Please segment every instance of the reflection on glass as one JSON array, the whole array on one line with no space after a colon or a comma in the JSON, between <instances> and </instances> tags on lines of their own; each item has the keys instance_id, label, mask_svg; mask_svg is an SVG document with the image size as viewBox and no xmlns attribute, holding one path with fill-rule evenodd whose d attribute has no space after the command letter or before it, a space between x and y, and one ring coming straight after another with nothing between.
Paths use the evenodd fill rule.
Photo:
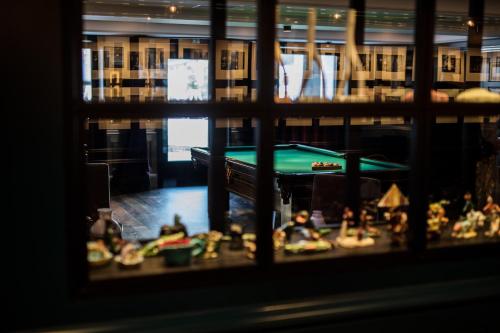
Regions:
<instances>
[{"instance_id":1,"label":"reflection on glass","mask_svg":"<svg viewBox=\"0 0 500 333\"><path fill-rule=\"evenodd\" d=\"M168 101L199 101L208 100L208 60L168 59L168 79L169 83L168 88Z\"/></svg>"},{"instance_id":2,"label":"reflection on glass","mask_svg":"<svg viewBox=\"0 0 500 333\"><path fill-rule=\"evenodd\" d=\"M169 119L167 132L168 134L168 161L187 161L191 160L191 147L208 147L208 119Z\"/></svg>"}]
</instances>

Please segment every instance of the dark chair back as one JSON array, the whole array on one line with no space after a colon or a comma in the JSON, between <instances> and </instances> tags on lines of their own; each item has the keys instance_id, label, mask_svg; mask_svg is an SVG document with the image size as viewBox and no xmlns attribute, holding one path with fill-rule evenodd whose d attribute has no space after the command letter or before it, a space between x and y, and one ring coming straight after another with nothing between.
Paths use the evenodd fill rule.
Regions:
<instances>
[{"instance_id":1,"label":"dark chair back","mask_svg":"<svg viewBox=\"0 0 500 333\"><path fill-rule=\"evenodd\" d=\"M347 193L347 179L345 175L318 174L314 177L311 206L311 210L321 210L325 219L325 223L330 224L336 224L341 223L343 208L344 210ZM362 202L368 202L381 197L381 185L379 180L366 177L360 177L360 198Z\"/></svg>"}]
</instances>

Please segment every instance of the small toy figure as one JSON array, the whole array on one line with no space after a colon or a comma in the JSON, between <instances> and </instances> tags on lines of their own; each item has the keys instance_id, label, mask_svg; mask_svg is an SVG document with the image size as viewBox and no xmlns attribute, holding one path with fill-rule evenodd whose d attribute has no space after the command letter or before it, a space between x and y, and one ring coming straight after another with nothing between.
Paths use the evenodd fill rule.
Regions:
<instances>
[{"instance_id":1,"label":"small toy figure","mask_svg":"<svg viewBox=\"0 0 500 333\"><path fill-rule=\"evenodd\" d=\"M172 226L166 224L161 226L160 233L159 237L160 236L176 234L181 232L184 233L184 237L188 237L188 234L186 226L181 222L181 218L180 215L176 214L174 216L174 221L173 226Z\"/></svg>"},{"instance_id":2,"label":"small toy figure","mask_svg":"<svg viewBox=\"0 0 500 333\"><path fill-rule=\"evenodd\" d=\"M430 240L436 240L440 238L442 228L448 224L449 220L446 216L446 212L443 205L450 203L448 201L442 200L442 201L429 204L428 216L427 223L427 238Z\"/></svg>"},{"instance_id":3,"label":"small toy figure","mask_svg":"<svg viewBox=\"0 0 500 333\"><path fill-rule=\"evenodd\" d=\"M406 213L399 207L396 211L392 212L389 222L390 223L392 235L391 236L391 246L401 246L404 242L404 237L408 227L407 222L408 218Z\"/></svg>"},{"instance_id":4,"label":"small toy figure","mask_svg":"<svg viewBox=\"0 0 500 333\"><path fill-rule=\"evenodd\" d=\"M473 238L477 236L476 228L477 228L479 224L484 224L485 216L479 211L470 210L466 217L461 219L454 224L451 236L455 238L462 238L466 239Z\"/></svg>"},{"instance_id":5,"label":"small toy figure","mask_svg":"<svg viewBox=\"0 0 500 333\"><path fill-rule=\"evenodd\" d=\"M238 250L242 250L244 247L242 236L243 232L243 229L241 225L234 223L233 222L230 226L230 234L231 240L229 244L229 249L237 251Z\"/></svg>"},{"instance_id":6,"label":"small toy figure","mask_svg":"<svg viewBox=\"0 0 500 333\"><path fill-rule=\"evenodd\" d=\"M472 202L472 196L470 192L466 192L464 195L464 205L462 209L462 216L467 216L467 214L471 211L475 209L474 205Z\"/></svg>"},{"instance_id":7,"label":"small toy figure","mask_svg":"<svg viewBox=\"0 0 500 333\"><path fill-rule=\"evenodd\" d=\"M488 195L486 204L483 208L483 212L486 217L486 222L490 223L489 224L489 230L485 232L485 236L489 237L493 237L499 235L500 235L499 228L500 230L500 206L494 202L492 196Z\"/></svg>"},{"instance_id":8,"label":"small toy figure","mask_svg":"<svg viewBox=\"0 0 500 333\"><path fill-rule=\"evenodd\" d=\"M294 227L303 227L302 232L305 238L311 240L317 240L320 238L320 234L317 231L312 221L310 220L308 211L302 210L296 214Z\"/></svg>"},{"instance_id":9,"label":"small toy figure","mask_svg":"<svg viewBox=\"0 0 500 333\"><path fill-rule=\"evenodd\" d=\"M347 206L344 210L343 219L340 230L339 235L336 239L337 243L340 247L348 248L365 247L374 245L375 243L374 239L368 236L366 231L364 227L360 226L355 232L349 232L349 224L351 220L353 215L351 210Z\"/></svg>"},{"instance_id":10,"label":"small toy figure","mask_svg":"<svg viewBox=\"0 0 500 333\"><path fill-rule=\"evenodd\" d=\"M353 211L348 207L346 206L343 211L342 220L347 222L348 227L353 227L355 226L354 215Z\"/></svg>"},{"instance_id":11,"label":"small toy figure","mask_svg":"<svg viewBox=\"0 0 500 333\"><path fill-rule=\"evenodd\" d=\"M384 217L389 225L389 229L392 233L391 238L391 246L401 246L404 241L404 236L407 229L407 220L408 218L406 213L402 207L407 206L409 202L399 189L396 184L393 184L378 203L376 207L383 208L387 208L390 210L384 213Z\"/></svg>"},{"instance_id":12,"label":"small toy figure","mask_svg":"<svg viewBox=\"0 0 500 333\"><path fill-rule=\"evenodd\" d=\"M362 228L367 234L367 236L372 237L380 237L380 233L381 234L379 229L370 225L370 223L373 219L373 216L369 215L367 210L366 209L362 209L360 215L360 228Z\"/></svg>"}]
</instances>

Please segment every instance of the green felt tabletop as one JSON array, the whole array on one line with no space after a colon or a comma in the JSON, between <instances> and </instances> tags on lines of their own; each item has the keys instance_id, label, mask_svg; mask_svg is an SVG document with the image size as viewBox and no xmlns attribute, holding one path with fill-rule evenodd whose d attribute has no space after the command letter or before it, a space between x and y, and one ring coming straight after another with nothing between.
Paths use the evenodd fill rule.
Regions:
<instances>
[{"instance_id":1,"label":"green felt tabletop","mask_svg":"<svg viewBox=\"0 0 500 333\"><path fill-rule=\"evenodd\" d=\"M313 171L311 167L311 162L332 162L339 163L343 168L337 172L345 172L345 160L342 154L327 150L310 147L308 148L291 148L281 149L277 148L274 153L274 164L276 172L285 173L311 173L332 172L330 171ZM227 148L226 153L226 157L238 160L250 164L256 165L256 151L253 149L242 149L239 146L238 149ZM398 169L399 165L396 164L366 159L362 159L361 164L361 171L377 171L393 169Z\"/></svg>"}]
</instances>

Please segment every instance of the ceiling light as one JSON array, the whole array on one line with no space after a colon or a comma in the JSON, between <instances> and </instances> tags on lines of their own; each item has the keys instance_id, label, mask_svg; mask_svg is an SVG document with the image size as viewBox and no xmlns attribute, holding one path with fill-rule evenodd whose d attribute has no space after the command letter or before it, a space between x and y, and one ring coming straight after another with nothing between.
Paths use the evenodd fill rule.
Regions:
<instances>
[{"instance_id":1,"label":"ceiling light","mask_svg":"<svg viewBox=\"0 0 500 333\"><path fill-rule=\"evenodd\" d=\"M177 6L175 5L171 5L168 7L168 11L172 14L175 14L177 11Z\"/></svg>"},{"instance_id":2,"label":"ceiling light","mask_svg":"<svg viewBox=\"0 0 500 333\"><path fill-rule=\"evenodd\" d=\"M341 14L337 13L336 12L333 16L335 20L336 19L337 20L341 18Z\"/></svg>"},{"instance_id":3,"label":"ceiling light","mask_svg":"<svg viewBox=\"0 0 500 333\"><path fill-rule=\"evenodd\" d=\"M475 24L474 20L470 19L469 18L466 22L466 24L470 27L474 27L475 25Z\"/></svg>"},{"instance_id":4,"label":"ceiling light","mask_svg":"<svg viewBox=\"0 0 500 333\"><path fill-rule=\"evenodd\" d=\"M151 19L151 17L149 16L147 16L147 20L150 21Z\"/></svg>"}]
</instances>

